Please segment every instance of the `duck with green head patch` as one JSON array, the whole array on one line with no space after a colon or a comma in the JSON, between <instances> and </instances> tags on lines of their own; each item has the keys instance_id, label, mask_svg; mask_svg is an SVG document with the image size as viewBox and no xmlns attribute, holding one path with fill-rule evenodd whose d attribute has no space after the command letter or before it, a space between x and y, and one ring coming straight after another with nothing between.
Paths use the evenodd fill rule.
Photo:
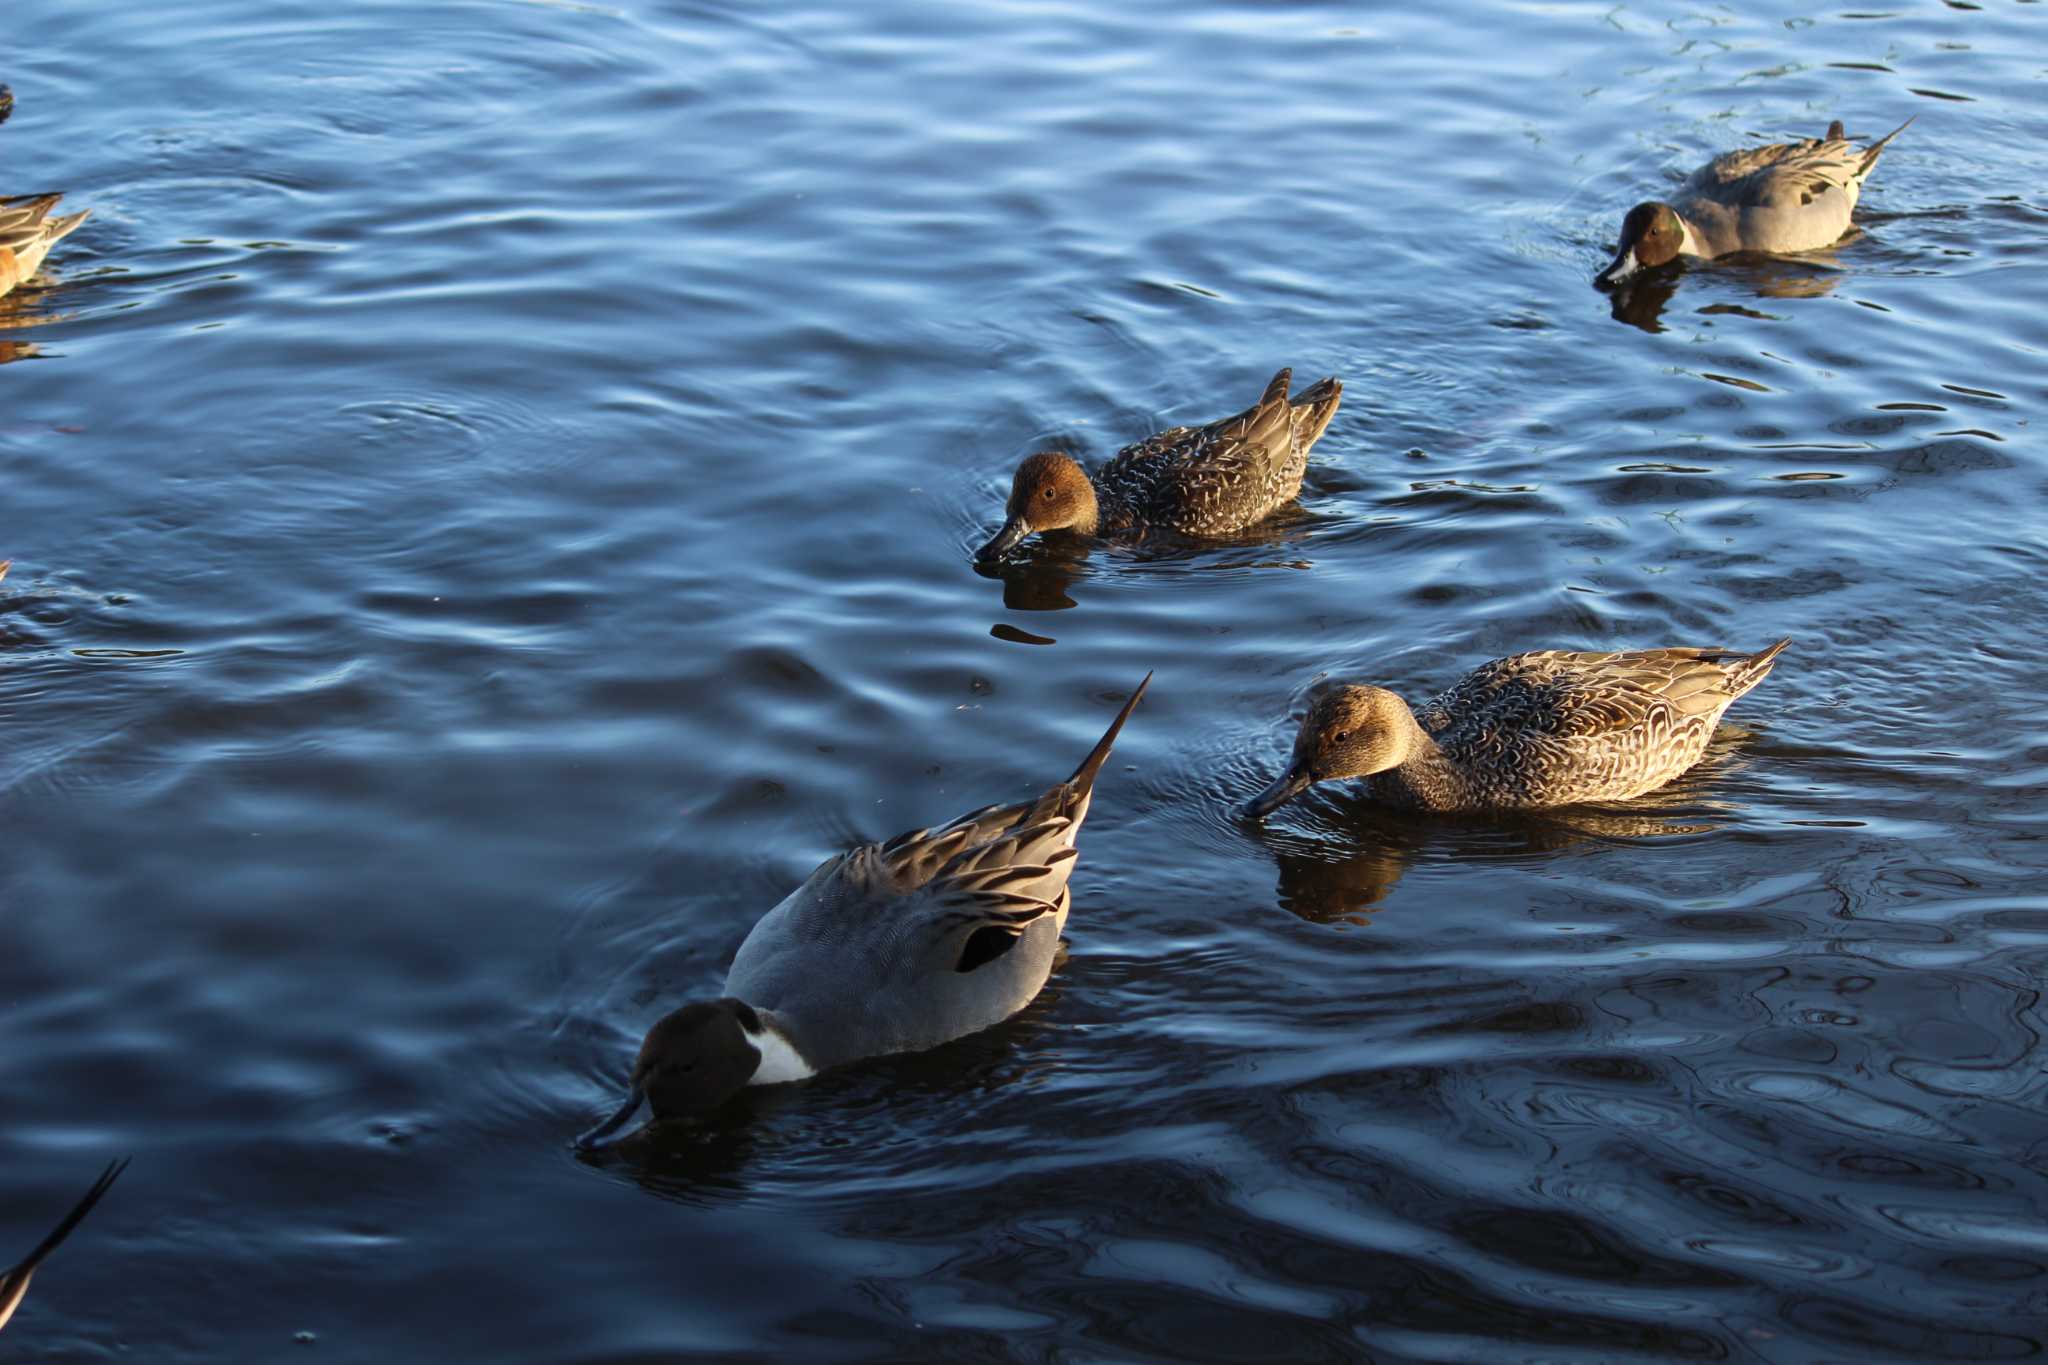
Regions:
<instances>
[{"instance_id":1,"label":"duck with green head patch","mask_svg":"<svg viewBox=\"0 0 2048 1365\"><path fill-rule=\"evenodd\" d=\"M1847 234L1863 183L1873 171L1884 147L1914 120L1866 147L1858 147L1846 138L1839 120L1820 138L1724 153L1693 174L1672 202L1651 201L1636 205L1625 215L1614 259L1594 277L1596 285L1611 286L1642 270L1664 265L1682 255L1711 258L1738 252L1794 253L1824 249Z\"/></svg>"},{"instance_id":2,"label":"duck with green head patch","mask_svg":"<svg viewBox=\"0 0 2048 1365\"><path fill-rule=\"evenodd\" d=\"M1151 681L1148 673L1075 773L1032 800L977 809L937 828L916 830L831 858L755 925L738 950L720 998L687 1004L659 1020L648 1032L631 1072L626 1100L611 1117L576 1140L585 1152L605 1145L646 1105L657 1122L705 1114L748 1087L802 1080L823 1069L886 1054L927 1049L998 1023L1031 1003L1049 977L1070 904L1068 883L1077 862L1076 840L1112 745Z\"/></svg>"}]
</instances>

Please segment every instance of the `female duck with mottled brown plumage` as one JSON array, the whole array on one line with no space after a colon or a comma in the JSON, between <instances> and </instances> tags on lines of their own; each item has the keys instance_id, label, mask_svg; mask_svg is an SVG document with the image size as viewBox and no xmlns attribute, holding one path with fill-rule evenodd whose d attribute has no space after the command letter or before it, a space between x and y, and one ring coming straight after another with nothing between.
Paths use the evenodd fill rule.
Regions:
<instances>
[{"instance_id":1,"label":"female duck with mottled brown plumage","mask_svg":"<svg viewBox=\"0 0 2048 1365\"><path fill-rule=\"evenodd\" d=\"M1276 373L1258 403L1237 415L1198 428L1174 427L1125 448L1092 478L1070 456L1051 450L1030 455L1016 471L1003 527L975 553L977 562L993 562L1034 533L1067 530L1083 535L1135 538L1154 527L1197 538L1230 535L1263 519L1298 495L1310 450L1329 425L1341 398L1342 385L1332 376L1289 398L1290 369Z\"/></svg>"},{"instance_id":2,"label":"female duck with mottled brown plumage","mask_svg":"<svg viewBox=\"0 0 2048 1365\"><path fill-rule=\"evenodd\" d=\"M1316 782L1367 776L1374 797L1396 807L1439 813L1523 810L1634 797L1666 784L1699 762L1724 710L1763 680L1789 639L1752 654L1720 648L1676 648L1597 653L1552 650L1521 654L1485 663L1416 712L1390 690L1358 684L1328 683L1314 693L1285 771L1246 807L1253 818L1269 814Z\"/></svg>"},{"instance_id":3,"label":"female duck with mottled brown plumage","mask_svg":"<svg viewBox=\"0 0 2048 1365\"><path fill-rule=\"evenodd\" d=\"M58 193L0 197L0 297L34 275L52 246L79 226L91 214L89 209L66 215L51 216L62 195ZM0 123L4 123L14 107L12 92L0 84Z\"/></svg>"}]
</instances>

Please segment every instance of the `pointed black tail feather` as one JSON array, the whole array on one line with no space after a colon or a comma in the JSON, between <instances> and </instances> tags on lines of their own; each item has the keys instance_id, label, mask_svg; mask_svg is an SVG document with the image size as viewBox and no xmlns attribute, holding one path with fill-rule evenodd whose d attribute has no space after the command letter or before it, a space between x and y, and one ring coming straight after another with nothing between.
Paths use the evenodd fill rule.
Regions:
<instances>
[{"instance_id":1,"label":"pointed black tail feather","mask_svg":"<svg viewBox=\"0 0 2048 1365\"><path fill-rule=\"evenodd\" d=\"M1312 446L1323 435L1338 409L1342 394L1342 382L1334 376L1329 376L1295 395L1290 403L1298 437L1306 448Z\"/></svg>"},{"instance_id":2,"label":"pointed black tail feather","mask_svg":"<svg viewBox=\"0 0 2048 1365\"><path fill-rule=\"evenodd\" d=\"M1121 730L1149 686L1153 674L1149 672L1132 693L1117 716L1097 744L1068 780L1068 784L1080 787L1084 791L1090 790L1097 774L1106 761Z\"/></svg>"},{"instance_id":3,"label":"pointed black tail feather","mask_svg":"<svg viewBox=\"0 0 2048 1365\"><path fill-rule=\"evenodd\" d=\"M1901 133L1917 119L1917 112L1892 131L1866 149L1857 169L1856 178L1859 182L1871 173L1881 153L1887 144Z\"/></svg>"},{"instance_id":4,"label":"pointed black tail feather","mask_svg":"<svg viewBox=\"0 0 2048 1365\"><path fill-rule=\"evenodd\" d=\"M1734 695L1738 697L1757 686L1771 671L1776 659L1793 641L1787 637L1754 654L1731 670L1730 679Z\"/></svg>"},{"instance_id":5,"label":"pointed black tail feather","mask_svg":"<svg viewBox=\"0 0 2048 1365\"><path fill-rule=\"evenodd\" d=\"M1262 409L1276 402L1286 403L1291 382L1291 367L1283 367L1271 379L1262 394L1256 409Z\"/></svg>"},{"instance_id":6,"label":"pointed black tail feather","mask_svg":"<svg viewBox=\"0 0 2048 1365\"><path fill-rule=\"evenodd\" d=\"M70 1235L112 1186L129 1164L129 1158L122 1158L109 1164L98 1180L69 1213L15 1269L33 1271Z\"/></svg>"}]
</instances>

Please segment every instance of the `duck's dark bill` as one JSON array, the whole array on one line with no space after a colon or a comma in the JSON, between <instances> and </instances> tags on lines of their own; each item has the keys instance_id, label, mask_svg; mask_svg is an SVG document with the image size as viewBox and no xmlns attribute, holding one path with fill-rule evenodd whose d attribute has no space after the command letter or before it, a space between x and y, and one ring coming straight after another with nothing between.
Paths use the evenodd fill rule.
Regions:
<instances>
[{"instance_id":1,"label":"duck's dark bill","mask_svg":"<svg viewBox=\"0 0 2048 1365\"><path fill-rule=\"evenodd\" d=\"M1595 286L1611 286L1634 274L1640 269L1633 248L1624 248L1616 256L1594 279Z\"/></svg>"},{"instance_id":2,"label":"duck's dark bill","mask_svg":"<svg viewBox=\"0 0 2048 1365\"><path fill-rule=\"evenodd\" d=\"M581 1135L574 1141L577 1151L588 1152L598 1150L616 1140L614 1135L631 1121L645 1102L644 1090L633 1089L619 1109L602 1123Z\"/></svg>"},{"instance_id":3,"label":"duck's dark bill","mask_svg":"<svg viewBox=\"0 0 2048 1365\"><path fill-rule=\"evenodd\" d=\"M975 558L977 562L986 563L999 558L1022 542L1030 534L1028 525L1019 518L1013 518L1007 521L998 533L976 551Z\"/></svg>"},{"instance_id":4,"label":"duck's dark bill","mask_svg":"<svg viewBox=\"0 0 2048 1365\"><path fill-rule=\"evenodd\" d=\"M1263 818L1294 798L1311 785L1312 779L1306 772L1291 767L1245 806L1247 816L1254 818Z\"/></svg>"}]
</instances>

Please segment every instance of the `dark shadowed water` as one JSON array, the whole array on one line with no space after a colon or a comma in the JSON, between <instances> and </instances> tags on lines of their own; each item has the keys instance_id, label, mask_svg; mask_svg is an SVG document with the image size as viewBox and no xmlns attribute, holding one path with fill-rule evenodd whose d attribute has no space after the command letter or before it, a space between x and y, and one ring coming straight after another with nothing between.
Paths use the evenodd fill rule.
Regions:
<instances>
[{"instance_id":1,"label":"dark shadowed water","mask_svg":"<svg viewBox=\"0 0 2048 1365\"><path fill-rule=\"evenodd\" d=\"M809 4L9 0L0 194L60 187L95 216L0 310L0 715L0 1260L20 1253L113 1155L136 1163L0 1334L0 1360L633 1362L715 1360L2011 1361L2048 1351L2046 675L2048 6L1915 0L1879 12L1741 5ZM1039 787L1071 767L1146 669L1159 672L1106 777L1084 842L1066 963L1019 1019L952 1047L757 1094L659 1150L582 1163L566 1142L614 1100L640 1032L671 1004L714 990L753 919L830 852ZM1338 668L1420 695L1517 648L1769 643L1797 642L1691 776L1649 801L1516 824L1420 824L1321 793L1257 829L1231 813L1280 763L1305 685ZM994 576L970 565L1019 455L1050 442L1097 459L1139 434L1243 407L1279 364L1349 385L1297 511L1244 541L1188 554L1042 547ZM1864 235L1823 257L1696 267L1612 300L1588 287L1622 212L1720 148L1847 127L1874 137L1916 113L1865 194Z\"/></svg>"}]
</instances>

